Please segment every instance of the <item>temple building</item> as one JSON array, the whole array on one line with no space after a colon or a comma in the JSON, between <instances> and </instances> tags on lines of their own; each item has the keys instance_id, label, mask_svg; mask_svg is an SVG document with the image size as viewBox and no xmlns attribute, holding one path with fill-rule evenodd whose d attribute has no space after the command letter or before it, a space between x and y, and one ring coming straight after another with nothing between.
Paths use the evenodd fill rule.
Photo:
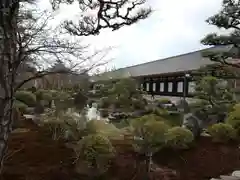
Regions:
<instances>
[{"instance_id":1,"label":"temple building","mask_svg":"<svg viewBox=\"0 0 240 180\"><path fill-rule=\"evenodd\" d=\"M95 84L101 84L101 82L112 79L113 81L118 79L130 77L134 78L138 80L139 84L143 90L151 94L163 96L187 97L191 97L193 95L195 88L195 84L194 79L196 70L207 65L214 65L217 63L212 61L208 58L203 57L203 53L208 51L215 52L227 52L235 50L230 46L217 46L197 51L196 51L171 57L136 65L107 72L92 77L91 80ZM216 69L211 73L220 76L218 71L221 71Z\"/></svg>"}]
</instances>

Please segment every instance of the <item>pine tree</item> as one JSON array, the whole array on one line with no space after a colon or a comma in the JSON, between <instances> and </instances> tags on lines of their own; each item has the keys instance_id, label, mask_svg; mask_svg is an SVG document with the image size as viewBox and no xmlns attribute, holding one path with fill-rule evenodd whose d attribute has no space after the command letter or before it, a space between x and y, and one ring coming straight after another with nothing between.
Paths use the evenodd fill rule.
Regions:
<instances>
[{"instance_id":1,"label":"pine tree","mask_svg":"<svg viewBox=\"0 0 240 180\"><path fill-rule=\"evenodd\" d=\"M203 56L207 56L213 61L214 61L218 62L222 64L228 65L235 68L240 68L240 64L237 64L233 62L228 61L229 58L239 58L240 54L240 1L238 0L223 0L221 10L216 14L212 16L207 19L207 23L211 25L215 26L220 29L224 29L226 31L223 33L212 33L207 35L201 42L202 44L207 45L215 46L222 45L226 45L232 49L232 50L228 51L212 52L208 52Z\"/></svg>"}]
</instances>

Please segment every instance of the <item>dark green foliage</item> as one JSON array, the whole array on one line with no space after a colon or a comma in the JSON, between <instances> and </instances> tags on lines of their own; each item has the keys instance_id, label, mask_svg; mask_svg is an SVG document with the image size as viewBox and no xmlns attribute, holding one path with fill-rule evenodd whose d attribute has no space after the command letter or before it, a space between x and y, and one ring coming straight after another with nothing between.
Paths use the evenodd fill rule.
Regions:
<instances>
[{"instance_id":1,"label":"dark green foliage","mask_svg":"<svg viewBox=\"0 0 240 180\"><path fill-rule=\"evenodd\" d=\"M215 124L211 126L208 130L209 133L212 137L214 142L228 142L232 140L236 139L236 131L231 125L222 123L217 123L219 124Z\"/></svg>"},{"instance_id":2,"label":"dark green foliage","mask_svg":"<svg viewBox=\"0 0 240 180\"><path fill-rule=\"evenodd\" d=\"M133 129L133 133L135 137L134 146L136 150L140 153L143 153L148 156L149 152L151 155L160 149L165 145L166 139L166 134L169 128L169 126L163 122L162 121L158 121L153 117L155 116L149 116L149 118L146 117L137 119L136 120L131 122L131 126Z\"/></svg>"},{"instance_id":3,"label":"dark green foliage","mask_svg":"<svg viewBox=\"0 0 240 180\"><path fill-rule=\"evenodd\" d=\"M44 111L44 106L43 101L38 101L38 103L37 101L34 109L34 113L38 114L42 114Z\"/></svg>"},{"instance_id":4,"label":"dark green foliage","mask_svg":"<svg viewBox=\"0 0 240 180\"><path fill-rule=\"evenodd\" d=\"M193 142L194 138L193 133L189 130L185 128L179 127L174 127L170 129L169 129L166 136L167 138L166 137L167 146L172 148L175 149L184 149L188 148L191 143Z\"/></svg>"},{"instance_id":5,"label":"dark green foliage","mask_svg":"<svg viewBox=\"0 0 240 180\"><path fill-rule=\"evenodd\" d=\"M227 119L227 123L230 124L233 128L237 130L238 137L239 135L240 137L240 104L236 104L233 109L229 114Z\"/></svg>"},{"instance_id":6,"label":"dark green foliage","mask_svg":"<svg viewBox=\"0 0 240 180\"><path fill-rule=\"evenodd\" d=\"M74 106L74 98L72 98L71 93L70 93L66 91L55 91L51 92L53 93L54 102L57 109L60 110L68 110L66 109L70 108Z\"/></svg>"},{"instance_id":7,"label":"dark green foliage","mask_svg":"<svg viewBox=\"0 0 240 180\"><path fill-rule=\"evenodd\" d=\"M93 135L89 135L80 140L75 150L79 156L79 163L78 161L76 165L78 166L81 162L81 161L85 162L87 166L86 168L90 168L92 170L92 174L96 175L97 176L102 174L106 172L108 169L110 165L111 161L115 154L115 150L108 138L105 137L99 134L95 134Z\"/></svg>"},{"instance_id":8,"label":"dark green foliage","mask_svg":"<svg viewBox=\"0 0 240 180\"><path fill-rule=\"evenodd\" d=\"M209 103L207 101L203 100L198 100L200 101L197 101L193 103L192 102L189 106L193 114L197 116L198 118L202 120L206 120L208 118L208 114L207 112Z\"/></svg>"},{"instance_id":9,"label":"dark green foliage","mask_svg":"<svg viewBox=\"0 0 240 180\"><path fill-rule=\"evenodd\" d=\"M133 120L130 124L131 129L130 130L133 134L133 146L135 150L139 153L145 155L143 156L147 157L145 163L146 168L146 172L150 172L151 171L152 159L153 154L165 146L166 140L166 134L169 128L169 126L162 121L157 121L155 117L156 116L145 116L145 117Z\"/></svg>"},{"instance_id":10,"label":"dark green foliage","mask_svg":"<svg viewBox=\"0 0 240 180\"><path fill-rule=\"evenodd\" d=\"M80 92L77 93L74 97L74 104L77 109L81 111L87 104L88 98L88 97L83 94L84 93L80 91Z\"/></svg>"},{"instance_id":11,"label":"dark green foliage","mask_svg":"<svg viewBox=\"0 0 240 180\"><path fill-rule=\"evenodd\" d=\"M168 125L172 127L177 126L181 126L183 121L183 114L181 113L176 113L178 114L173 114L163 115L162 118L166 120L165 121Z\"/></svg>"},{"instance_id":12,"label":"dark green foliage","mask_svg":"<svg viewBox=\"0 0 240 180\"><path fill-rule=\"evenodd\" d=\"M22 102L17 100L15 100L13 104L13 108L17 109L18 110L23 114L26 113L28 106Z\"/></svg>"},{"instance_id":13,"label":"dark green foliage","mask_svg":"<svg viewBox=\"0 0 240 180\"><path fill-rule=\"evenodd\" d=\"M16 100L20 101L27 105L31 107L34 107L36 104L36 97L32 92L26 91L17 91L15 95Z\"/></svg>"},{"instance_id":14,"label":"dark green foliage","mask_svg":"<svg viewBox=\"0 0 240 180\"><path fill-rule=\"evenodd\" d=\"M28 88L27 91L29 91L33 93L35 93L37 91L36 87L30 87L32 88Z\"/></svg>"},{"instance_id":15,"label":"dark green foliage","mask_svg":"<svg viewBox=\"0 0 240 180\"><path fill-rule=\"evenodd\" d=\"M233 101L233 94L229 88L228 89L227 83L225 86L225 82L223 79L219 79L215 77L211 76L206 76L197 81L196 90L196 92L195 93L197 98L207 101L209 104L213 106L218 104L221 103L221 104L231 102Z\"/></svg>"},{"instance_id":16,"label":"dark green foliage","mask_svg":"<svg viewBox=\"0 0 240 180\"><path fill-rule=\"evenodd\" d=\"M201 100L196 103L190 105L192 111L196 116L202 120L207 121L213 120L210 117L213 116L215 121L223 121L226 114L235 102L233 97L233 93L226 82L226 81L217 78L212 76L206 76L201 78L196 81L196 87L195 98L199 99Z\"/></svg>"},{"instance_id":17,"label":"dark green foliage","mask_svg":"<svg viewBox=\"0 0 240 180\"><path fill-rule=\"evenodd\" d=\"M101 87L99 91L102 92L102 97L99 104L100 108L107 108L111 106L111 105L117 109L121 108L124 111L129 111L145 109L146 104L147 104L142 95L141 91L137 89L137 82L135 79L129 78L124 78L126 79L121 79L116 82L109 81L105 82L103 87Z\"/></svg>"},{"instance_id":18,"label":"dark green foliage","mask_svg":"<svg viewBox=\"0 0 240 180\"><path fill-rule=\"evenodd\" d=\"M138 100L140 99L133 99L132 103L133 109L137 110L141 110L144 109L147 103L142 99Z\"/></svg>"},{"instance_id":19,"label":"dark green foliage","mask_svg":"<svg viewBox=\"0 0 240 180\"><path fill-rule=\"evenodd\" d=\"M53 93L51 91L47 90L39 89L41 90L37 90L35 93L37 100L42 100L51 101L53 98Z\"/></svg>"},{"instance_id":20,"label":"dark green foliage","mask_svg":"<svg viewBox=\"0 0 240 180\"><path fill-rule=\"evenodd\" d=\"M172 103L170 99L166 98L162 98L158 100L158 103L161 104L171 104Z\"/></svg>"},{"instance_id":21,"label":"dark green foliage","mask_svg":"<svg viewBox=\"0 0 240 180\"><path fill-rule=\"evenodd\" d=\"M179 112L180 113L173 113L175 114L168 113L168 111L164 109L158 108L157 107L151 115L154 115L156 119L156 120L165 122L167 124L172 127L177 126L181 126L183 121L183 114ZM144 116L149 116L147 115L146 115Z\"/></svg>"}]
</instances>

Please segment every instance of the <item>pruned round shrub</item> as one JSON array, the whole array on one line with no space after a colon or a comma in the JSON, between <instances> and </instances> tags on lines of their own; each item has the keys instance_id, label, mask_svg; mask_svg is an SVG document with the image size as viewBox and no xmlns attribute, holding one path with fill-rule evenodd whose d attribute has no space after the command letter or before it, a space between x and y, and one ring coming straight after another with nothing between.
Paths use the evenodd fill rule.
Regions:
<instances>
[{"instance_id":1,"label":"pruned round shrub","mask_svg":"<svg viewBox=\"0 0 240 180\"><path fill-rule=\"evenodd\" d=\"M17 110L23 114L26 113L28 106L22 102L17 100L15 100L13 104L13 107L17 109Z\"/></svg>"},{"instance_id":2,"label":"pruned round shrub","mask_svg":"<svg viewBox=\"0 0 240 180\"><path fill-rule=\"evenodd\" d=\"M172 103L170 99L166 98L162 98L158 100L158 103L161 104L171 104Z\"/></svg>"},{"instance_id":3,"label":"pruned round shrub","mask_svg":"<svg viewBox=\"0 0 240 180\"><path fill-rule=\"evenodd\" d=\"M240 104L236 104L238 105L235 105L232 112L230 112L226 122L227 122L227 124L231 125L235 130L236 128L237 134L239 137L240 135Z\"/></svg>"},{"instance_id":4,"label":"pruned round shrub","mask_svg":"<svg viewBox=\"0 0 240 180\"><path fill-rule=\"evenodd\" d=\"M110 139L116 139L121 138L122 134L121 130L119 129L111 123L109 123L104 120L92 120L88 122L87 121L86 128L86 133L91 134L97 134L95 133L101 134L109 138Z\"/></svg>"},{"instance_id":5,"label":"pruned round shrub","mask_svg":"<svg viewBox=\"0 0 240 180\"><path fill-rule=\"evenodd\" d=\"M208 130L209 133L212 137L214 142L228 142L235 139L236 137L236 131L231 125L223 123L217 123L219 124L215 124L211 126Z\"/></svg>"},{"instance_id":6,"label":"pruned round shrub","mask_svg":"<svg viewBox=\"0 0 240 180\"><path fill-rule=\"evenodd\" d=\"M77 158L79 159L77 163L76 164L76 168L77 172L82 173L86 173L93 176L98 176L106 172L110 166L112 158L113 158L115 154L115 150L111 143L109 139L104 136L100 134L92 134L94 135L90 135L83 137L83 139L78 142L78 144L75 149L76 152L79 157Z\"/></svg>"},{"instance_id":7,"label":"pruned round shrub","mask_svg":"<svg viewBox=\"0 0 240 180\"><path fill-rule=\"evenodd\" d=\"M146 155L155 153L157 151L162 148L165 144L166 138L166 134L169 128L169 127L166 123L159 121L157 121L153 119L149 119L148 121L139 121L139 125L136 121L134 124L132 124L134 138L134 142L133 145L135 150L140 153L144 153Z\"/></svg>"},{"instance_id":8,"label":"pruned round shrub","mask_svg":"<svg viewBox=\"0 0 240 180\"><path fill-rule=\"evenodd\" d=\"M190 144L194 139L194 137L191 131L185 128L181 127L174 127L170 129L169 129L166 135L166 139L167 147L170 147L176 149L183 149L188 148Z\"/></svg>"},{"instance_id":9,"label":"pruned round shrub","mask_svg":"<svg viewBox=\"0 0 240 180\"><path fill-rule=\"evenodd\" d=\"M21 90L22 91L17 91L15 94L15 99L24 103L29 106L29 104L31 105L35 105L36 101L36 97L34 93L33 95L33 93L29 91Z\"/></svg>"},{"instance_id":10,"label":"pruned round shrub","mask_svg":"<svg viewBox=\"0 0 240 180\"><path fill-rule=\"evenodd\" d=\"M32 107L36 105L36 97L32 92L26 91L17 91L15 95L16 100L20 101L29 106Z\"/></svg>"},{"instance_id":11,"label":"pruned round shrub","mask_svg":"<svg viewBox=\"0 0 240 180\"><path fill-rule=\"evenodd\" d=\"M51 91L48 91L46 90L41 89L35 92L36 97L38 100L42 100L51 101L53 99L53 95Z\"/></svg>"}]
</instances>

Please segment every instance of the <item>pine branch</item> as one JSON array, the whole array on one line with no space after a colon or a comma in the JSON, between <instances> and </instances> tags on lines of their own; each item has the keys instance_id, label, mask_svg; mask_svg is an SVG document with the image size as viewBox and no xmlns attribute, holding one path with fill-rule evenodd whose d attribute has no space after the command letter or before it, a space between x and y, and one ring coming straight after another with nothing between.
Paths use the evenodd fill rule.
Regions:
<instances>
[{"instance_id":1,"label":"pine branch","mask_svg":"<svg viewBox=\"0 0 240 180\"><path fill-rule=\"evenodd\" d=\"M77 24L72 21L65 21L62 26L67 30L70 34L78 36L84 36L95 35L99 34L102 29L109 28L113 31L117 30L122 27L126 25L131 25L139 21L148 17L152 12L151 8L139 8L145 4L146 0L134 0L136 1L128 0L115 0L117 1L109 0L94 0L90 1L78 0L79 6L83 13L89 10L93 10L97 12L95 16L85 15L81 15L81 17ZM59 4L64 3L72 4L77 1L71 0L52 0L52 5L53 9L59 8ZM126 13L119 13L124 11Z\"/></svg>"}]
</instances>

